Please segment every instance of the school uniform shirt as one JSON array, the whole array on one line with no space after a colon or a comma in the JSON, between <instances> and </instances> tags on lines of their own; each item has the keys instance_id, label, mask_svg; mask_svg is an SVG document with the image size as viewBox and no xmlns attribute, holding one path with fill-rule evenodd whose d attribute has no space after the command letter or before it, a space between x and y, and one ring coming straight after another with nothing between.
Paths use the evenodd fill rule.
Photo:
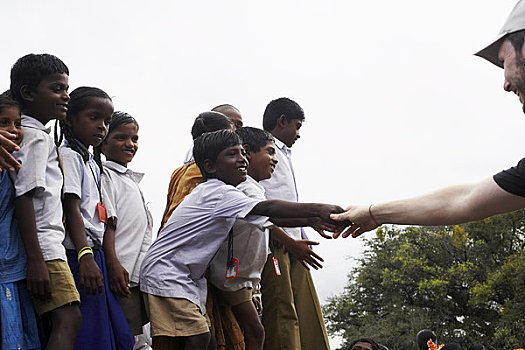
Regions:
<instances>
[{"instance_id":1,"label":"school uniform shirt","mask_svg":"<svg viewBox=\"0 0 525 350\"><path fill-rule=\"evenodd\" d=\"M11 174L15 189L15 196L19 197L34 189L33 200L36 228L40 247L45 261L58 259L66 261L66 254L62 242L65 236L65 232L62 220L63 214L61 198L63 179L53 138L49 135L50 128L46 129L40 121L23 114L21 120L24 137L20 147L20 151L13 152L13 156L21 165L21 169Z\"/></svg>"},{"instance_id":2,"label":"school uniform shirt","mask_svg":"<svg viewBox=\"0 0 525 350\"><path fill-rule=\"evenodd\" d=\"M260 181L266 192L266 199L276 199L294 202L298 202L298 195L293 167L291 157L291 149L286 146L283 142L275 138L277 163L273 174L270 179ZM302 232L301 228L283 228L288 235L296 240L304 239L302 236Z\"/></svg>"},{"instance_id":3,"label":"school uniform shirt","mask_svg":"<svg viewBox=\"0 0 525 350\"><path fill-rule=\"evenodd\" d=\"M210 272L209 276L210 282L218 288L225 291L237 291L243 288L253 288L260 282L262 270L269 254L268 239L268 232L267 228L273 224L269 221L265 222L262 228L243 219L237 219L233 227L233 257L238 258L238 277L234 278L226 278L226 272L228 256L228 238L223 243L210 264ZM246 196L262 201L266 200L264 188L255 180L249 175L246 180L237 186Z\"/></svg>"},{"instance_id":4,"label":"school uniform shirt","mask_svg":"<svg viewBox=\"0 0 525 350\"><path fill-rule=\"evenodd\" d=\"M0 284L15 282L26 278L26 257L17 222L14 216L14 189L8 171L3 170L0 174Z\"/></svg>"},{"instance_id":5,"label":"school uniform shirt","mask_svg":"<svg viewBox=\"0 0 525 350\"><path fill-rule=\"evenodd\" d=\"M120 263L128 272L132 286L138 285L139 281L140 268L145 255L152 241L152 218L140 189L139 184L145 174L135 172L119 164L112 161L108 161L103 163L104 171L102 175L103 201L106 207L108 218L112 218L116 221L115 240L115 249L117 257Z\"/></svg>"},{"instance_id":6,"label":"school uniform shirt","mask_svg":"<svg viewBox=\"0 0 525 350\"><path fill-rule=\"evenodd\" d=\"M90 153L89 161L85 162L80 154L69 147L66 141L59 149L59 155L63 169L64 183L62 194L74 194L80 198L80 210L87 238L87 242L90 247L100 248L102 245L103 237L105 230L105 224L100 221L97 208L97 203L101 201L101 197L99 193L100 179L100 170ZM66 238L63 243L66 249L76 249L68 232L66 232Z\"/></svg>"},{"instance_id":7,"label":"school uniform shirt","mask_svg":"<svg viewBox=\"0 0 525 350\"><path fill-rule=\"evenodd\" d=\"M236 219L243 218L252 223L261 226L266 222L267 217L247 215L261 200L249 198L236 188L217 179L210 179L194 189L174 211L165 227L159 232L159 236L150 248L144 259L140 276L140 287L143 292L163 297L178 298L186 299L199 307L202 314L206 312L205 305L207 293L206 281L204 274L211 260L228 234Z\"/></svg>"}]
</instances>

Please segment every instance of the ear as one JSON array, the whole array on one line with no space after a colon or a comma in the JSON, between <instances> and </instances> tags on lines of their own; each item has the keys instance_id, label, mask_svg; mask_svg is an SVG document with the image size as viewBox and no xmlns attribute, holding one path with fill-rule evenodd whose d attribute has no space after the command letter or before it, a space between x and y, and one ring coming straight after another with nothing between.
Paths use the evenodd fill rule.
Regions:
<instances>
[{"instance_id":1,"label":"ear","mask_svg":"<svg viewBox=\"0 0 525 350\"><path fill-rule=\"evenodd\" d=\"M276 126L277 125L279 127L283 127L287 125L289 123L285 115L283 114L278 118Z\"/></svg>"},{"instance_id":2,"label":"ear","mask_svg":"<svg viewBox=\"0 0 525 350\"><path fill-rule=\"evenodd\" d=\"M206 173L210 174L214 174L216 173L216 169L213 162L209 159L205 159L207 160L204 160L204 168L206 172Z\"/></svg>"},{"instance_id":3,"label":"ear","mask_svg":"<svg viewBox=\"0 0 525 350\"><path fill-rule=\"evenodd\" d=\"M248 144L244 144L243 147L246 153L246 158L249 160L251 160L251 156L252 152L251 153L250 146Z\"/></svg>"},{"instance_id":4,"label":"ear","mask_svg":"<svg viewBox=\"0 0 525 350\"><path fill-rule=\"evenodd\" d=\"M29 89L27 85L23 85L20 89L20 94L23 100L31 102L34 100L34 92L30 89Z\"/></svg>"}]
</instances>

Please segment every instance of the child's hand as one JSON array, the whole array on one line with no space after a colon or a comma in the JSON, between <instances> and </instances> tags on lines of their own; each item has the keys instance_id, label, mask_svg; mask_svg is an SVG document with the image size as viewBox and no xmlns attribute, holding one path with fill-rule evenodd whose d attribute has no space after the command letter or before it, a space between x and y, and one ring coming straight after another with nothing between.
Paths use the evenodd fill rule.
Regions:
<instances>
[{"instance_id":1,"label":"child's hand","mask_svg":"<svg viewBox=\"0 0 525 350\"><path fill-rule=\"evenodd\" d=\"M103 277L99 267L96 263L92 254L86 254L80 259L79 266L79 280L81 288L85 290L88 295L96 295L98 289L98 294L102 294L103 286Z\"/></svg>"},{"instance_id":2,"label":"child's hand","mask_svg":"<svg viewBox=\"0 0 525 350\"><path fill-rule=\"evenodd\" d=\"M300 261L303 266L308 270L309 270L308 264L315 269L323 268L320 263L325 261L308 246L313 245L317 245L320 243L315 241L303 240L296 240L292 243L285 244L285 248L291 256Z\"/></svg>"},{"instance_id":3,"label":"child's hand","mask_svg":"<svg viewBox=\"0 0 525 350\"><path fill-rule=\"evenodd\" d=\"M37 299L46 300L51 298L51 293L49 273L46 265L44 260L36 261L32 261L28 259L27 264L27 275L26 280L27 288L30 294Z\"/></svg>"},{"instance_id":4,"label":"child's hand","mask_svg":"<svg viewBox=\"0 0 525 350\"><path fill-rule=\"evenodd\" d=\"M120 264L118 260L114 260L116 261L107 262L109 283L111 291L115 294L120 297L128 297L132 294L129 289L130 286L129 281L129 274L127 270Z\"/></svg>"},{"instance_id":5,"label":"child's hand","mask_svg":"<svg viewBox=\"0 0 525 350\"><path fill-rule=\"evenodd\" d=\"M15 171L15 169L20 169L20 165L10 153L16 150L16 151L20 149L18 145L11 140L16 139L16 135L14 135L4 130L0 130L0 173L4 169L11 171Z\"/></svg>"}]
</instances>

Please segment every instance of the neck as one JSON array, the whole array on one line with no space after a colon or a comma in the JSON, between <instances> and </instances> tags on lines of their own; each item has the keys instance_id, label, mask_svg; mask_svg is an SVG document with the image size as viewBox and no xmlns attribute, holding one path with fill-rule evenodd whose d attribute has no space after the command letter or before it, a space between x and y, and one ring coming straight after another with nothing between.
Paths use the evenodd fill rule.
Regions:
<instances>
[{"instance_id":1,"label":"neck","mask_svg":"<svg viewBox=\"0 0 525 350\"><path fill-rule=\"evenodd\" d=\"M24 109L22 112L22 114L24 114L33 118L39 121L45 126L51 119L52 118L46 118L41 115L35 111L33 111L30 109Z\"/></svg>"}]
</instances>

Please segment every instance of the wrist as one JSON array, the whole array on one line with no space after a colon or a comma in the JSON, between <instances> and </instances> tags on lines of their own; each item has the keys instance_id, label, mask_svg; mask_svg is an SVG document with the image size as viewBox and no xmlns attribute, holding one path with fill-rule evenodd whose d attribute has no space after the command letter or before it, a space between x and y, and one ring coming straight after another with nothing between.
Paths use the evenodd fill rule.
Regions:
<instances>
[{"instance_id":1,"label":"wrist","mask_svg":"<svg viewBox=\"0 0 525 350\"><path fill-rule=\"evenodd\" d=\"M377 220L372 211L374 204L370 204L370 206L368 208L369 215L371 220L375 225L379 227L381 225Z\"/></svg>"},{"instance_id":2,"label":"wrist","mask_svg":"<svg viewBox=\"0 0 525 350\"><path fill-rule=\"evenodd\" d=\"M91 247L87 246L82 248L78 251L77 258L77 260L80 264L80 262L84 257L91 256L92 259L93 257L93 251Z\"/></svg>"}]
</instances>

